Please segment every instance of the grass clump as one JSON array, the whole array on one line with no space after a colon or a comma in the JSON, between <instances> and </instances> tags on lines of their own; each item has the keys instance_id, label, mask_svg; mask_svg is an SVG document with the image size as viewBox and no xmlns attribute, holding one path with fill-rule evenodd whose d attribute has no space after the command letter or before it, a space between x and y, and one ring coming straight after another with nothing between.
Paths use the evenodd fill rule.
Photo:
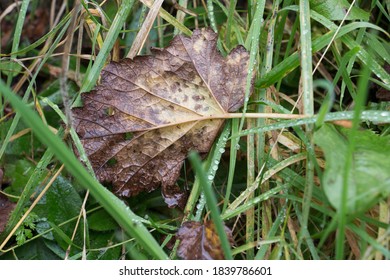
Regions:
<instances>
[{"instance_id":1,"label":"grass clump","mask_svg":"<svg viewBox=\"0 0 390 280\"><path fill-rule=\"evenodd\" d=\"M145 0L104 1L53 1L49 8L44 0L24 0L18 3L1 3L0 96L0 137L1 199L9 201L9 208L0 225L0 259L176 259L178 245L174 237L182 222L212 219L220 235L225 258L237 259L389 259L390 155L389 122L390 81L389 6L387 1L354 1L349 5L335 1L180 1L176 4ZM91 90L95 85L104 66L110 61L139 54L149 54L150 47L166 47L176 33L191 34L192 30L209 26L219 34L218 47L222 54L227 54L238 45L243 45L250 53L250 62L245 103L238 117L228 121L208 156L201 163L195 154L188 161L177 184L190 192L184 211L167 208L159 190L121 201L96 180L79 139L71 126L70 106L80 104L79 93ZM304 116L297 119L255 118L261 114L294 114ZM232 230L234 242L233 247L222 233L224 223ZM256 75L253 92L250 85L253 71Z\"/></svg>"}]
</instances>

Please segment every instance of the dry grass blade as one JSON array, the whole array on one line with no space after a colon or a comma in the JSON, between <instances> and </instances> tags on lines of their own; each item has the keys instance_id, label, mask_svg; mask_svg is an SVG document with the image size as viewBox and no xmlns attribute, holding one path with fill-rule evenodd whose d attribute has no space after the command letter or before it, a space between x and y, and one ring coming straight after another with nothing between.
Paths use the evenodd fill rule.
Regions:
<instances>
[{"instance_id":1,"label":"dry grass blade","mask_svg":"<svg viewBox=\"0 0 390 280\"><path fill-rule=\"evenodd\" d=\"M126 57L132 59L140 52L147 38L155 20L159 12L161 6L163 2L163 0L156 0L153 4L144 22L135 39L129 52Z\"/></svg>"}]
</instances>

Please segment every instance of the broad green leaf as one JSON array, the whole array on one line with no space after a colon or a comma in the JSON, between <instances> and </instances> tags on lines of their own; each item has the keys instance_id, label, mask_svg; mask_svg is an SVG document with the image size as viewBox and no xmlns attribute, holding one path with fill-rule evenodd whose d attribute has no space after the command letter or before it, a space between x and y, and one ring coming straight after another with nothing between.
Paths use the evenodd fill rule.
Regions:
<instances>
[{"instance_id":1,"label":"broad green leaf","mask_svg":"<svg viewBox=\"0 0 390 280\"><path fill-rule=\"evenodd\" d=\"M353 164L348 174L347 210L349 214L359 213L365 211L382 198L390 195L390 137L381 137L370 131L359 131L354 140L356 145L353 155ZM340 132L330 125L326 124L319 129L315 134L314 139L315 143L321 147L325 154L326 165L322 180L325 193L332 206L339 210L341 206L341 196L342 192L344 171L347 151L349 143L348 130Z\"/></svg>"},{"instance_id":2,"label":"broad green leaf","mask_svg":"<svg viewBox=\"0 0 390 280\"><path fill-rule=\"evenodd\" d=\"M7 182L11 185L5 189L6 193L19 196L22 192L30 177L34 170L34 165L32 162L25 159L21 159L13 162L6 163L4 169L4 182Z\"/></svg>"},{"instance_id":3,"label":"broad green leaf","mask_svg":"<svg viewBox=\"0 0 390 280\"><path fill-rule=\"evenodd\" d=\"M122 246L111 246L116 243L115 233L110 232L95 234L91 237L91 247L95 250L90 250L87 255L87 260L117 260L120 258Z\"/></svg>"},{"instance_id":4,"label":"broad green leaf","mask_svg":"<svg viewBox=\"0 0 390 280\"><path fill-rule=\"evenodd\" d=\"M88 218L88 225L90 229L98 231L107 231L114 230L119 228L119 226L111 216L103 209L102 209L91 214Z\"/></svg>"},{"instance_id":5,"label":"broad green leaf","mask_svg":"<svg viewBox=\"0 0 390 280\"><path fill-rule=\"evenodd\" d=\"M14 61L4 61L4 60L0 62L0 70L3 74L8 75L12 75L10 76L14 77L22 72L22 68L20 64Z\"/></svg>"},{"instance_id":6,"label":"broad green leaf","mask_svg":"<svg viewBox=\"0 0 390 280\"><path fill-rule=\"evenodd\" d=\"M48 222L52 225L58 225L79 215L79 212L81 208L82 202L81 198L74 188L70 182L60 175L46 193L45 208L47 211ZM63 232L63 234L68 236L68 237L72 236L75 224L74 222L65 225L60 228ZM68 242L63 243L64 237L60 234L58 234L58 231L55 231L55 237L58 242L64 246L68 246ZM75 244L82 244L80 235L76 235Z\"/></svg>"},{"instance_id":7,"label":"broad green leaf","mask_svg":"<svg viewBox=\"0 0 390 280\"><path fill-rule=\"evenodd\" d=\"M0 260L13 260L17 258L19 260L57 260L60 258L52 252L52 250L47 247L44 239L39 238L26 243L22 246L18 247L14 250L8 252L0 256ZM5 278L7 277L2 277Z\"/></svg>"},{"instance_id":8,"label":"broad green leaf","mask_svg":"<svg viewBox=\"0 0 390 280\"><path fill-rule=\"evenodd\" d=\"M327 18L331 20L342 20L345 16L351 4L346 0L310 0L310 7L315 11L321 14ZM369 17L369 13L355 6L351 10L347 18L349 20L359 20L368 21Z\"/></svg>"}]
</instances>

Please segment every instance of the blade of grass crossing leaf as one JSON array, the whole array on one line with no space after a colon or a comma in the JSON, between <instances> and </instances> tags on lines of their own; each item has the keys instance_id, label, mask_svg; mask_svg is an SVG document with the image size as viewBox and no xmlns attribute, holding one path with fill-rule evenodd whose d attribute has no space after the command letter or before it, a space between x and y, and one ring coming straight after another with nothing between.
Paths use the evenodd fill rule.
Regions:
<instances>
[{"instance_id":1,"label":"blade of grass crossing leaf","mask_svg":"<svg viewBox=\"0 0 390 280\"><path fill-rule=\"evenodd\" d=\"M225 126L222 132L214 146L207 160L209 162L204 166L208 166L207 171L207 179L211 185L214 180L216 172L217 172L222 155L225 151L226 144L231 130L231 126L229 121ZM205 195L204 190L201 194L199 201L197 205L197 210L196 214L194 218L195 221L201 221L201 215L204 209L205 204L207 202L204 197ZM202 181L197 176L196 180L199 180L200 183Z\"/></svg>"},{"instance_id":2,"label":"blade of grass crossing leaf","mask_svg":"<svg viewBox=\"0 0 390 280\"><path fill-rule=\"evenodd\" d=\"M246 84L245 96L245 100L243 108L243 115L240 121L239 133L242 131L245 119L245 114L247 110L251 86L252 77L253 73L257 71L258 67L258 62L256 66L256 61L258 56L259 44L259 39L263 20L263 16L265 7L265 0L261 0L257 2L255 14L247 37L245 42L245 46L250 52L250 56L249 67Z\"/></svg>"},{"instance_id":3,"label":"blade of grass crossing leaf","mask_svg":"<svg viewBox=\"0 0 390 280\"><path fill-rule=\"evenodd\" d=\"M224 204L223 205L222 212L224 212L229 204L232 188L234 176L237 157L237 152L239 148L239 138L232 138L230 142L230 151L229 164L228 179L226 189ZM232 122L232 130L231 134L233 135L238 133L239 119L233 119Z\"/></svg>"},{"instance_id":4,"label":"blade of grass crossing leaf","mask_svg":"<svg viewBox=\"0 0 390 280\"><path fill-rule=\"evenodd\" d=\"M91 164L87 156L83 146L78 136L73 127L70 127L70 134L72 138L74 144L79 154L79 158L86 166L90 174L95 177L95 175ZM58 115L65 124L67 124L67 119L66 117L60 109L57 104L55 104L47 98L46 97L42 99L42 102L45 103L51 107Z\"/></svg>"},{"instance_id":5,"label":"blade of grass crossing leaf","mask_svg":"<svg viewBox=\"0 0 390 280\"><path fill-rule=\"evenodd\" d=\"M200 221L206 204L204 193L202 191L200 178L196 175L190 194L183 212L184 212L184 216L182 220L182 223L189 220ZM229 122L224 128L221 134L218 139L214 144L209 154L202 164L202 169L207 170L207 179L211 182L213 181L215 174L218 169L219 164L221 157L225 150L226 144L231 130ZM175 257L177 249L179 242L177 241L170 255L171 260ZM227 203L229 198L225 195L225 203ZM196 212L193 214L195 208L196 208Z\"/></svg>"},{"instance_id":6,"label":"blade of grass crossing leaf","mask_svg":"<svg viewBox=\"0 0 390 280\"><path fill-rule=\"evenodd\" d=\"M202 186L205 196L208 208L211 213L211 217L213 221L218 235L220 239L222 249L227 260L233 260L231 252L230 243L227 236L225 231L223 222L220 216L220 212L218 208L218 203L214 193L212 190L210 182L207 177L206 173L202 167L201 160L198 154L194 152L190 152L189 159L194 168Z\"/></svg>"},{"instance_id":7,"label":"blade of grass crossing leaf","mask_svg":"<svg viewBox=\"0 0 390 280\"><path fill-rule=\"evenodd\" d=\"M153 257L159 259L167 259L167 256L153 237L142 223L143 219L136 215L119 199L94 179L86 170L64 143L47 128L36 114L29 108L0 80L0 87L4 97L8 100L15 110L21 114L25 123L33 130L40 141L51 149L58 159L63 162L68 171L79 181L82 186L89 190L96 199L129 235L135 238L149 253Z\"/></svg>"},{"instance_id":8,"label":"blade of grass crossing leaf","mask_svg":"<svg viewBox=\"0 0 390 280\"><path fill-rule=\"evenodd\" d=\"M118 11L107 34L104 42L97 57L93 66L85 79L83 84L79 92L85 92L91 90L93 86L95 86L96 82L105 63L116 41L120 31L128 16L134 4L134 0L124 0L120 6Z\"/></svg>"},{"instance_id":9,"label":"blade of grass crossing leaf","mask_svg":"<svg viewBox=\"0 0 390 280\"><path fill-rule=\"evenodd\" d=\"M368 84L369 80L369 76L370 72L367 66L362 69L358 84L358 90L357 97L355 101L355 107L352 127L350 133L349 140L349 144L347 150L345 166L343 172L343 186L341 196L340 206L340 210L338 214L338 229L336 237L336 259L340 260L345 258L344 253L344 245L345 233L347 217L347 211L348 187L349 175L351 174L350 170L352 167L353 159L353 155L355 147L355 137L360 121L360 116L363 110L366 101Z\"/></svg>"}]
</instances>

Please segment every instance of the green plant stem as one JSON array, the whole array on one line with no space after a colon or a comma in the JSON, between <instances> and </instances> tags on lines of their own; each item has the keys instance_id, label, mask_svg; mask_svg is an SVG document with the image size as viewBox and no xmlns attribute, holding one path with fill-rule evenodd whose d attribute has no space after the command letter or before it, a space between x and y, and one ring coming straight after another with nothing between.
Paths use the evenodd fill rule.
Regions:
<instances>
[{"instance_id":1,"label":"green plant stem","mask_svg":"<svg viewBox=\"0 0 390 280\"><path fill-rule=\"evenodd\" d=\"M357 131L359 126L361 113L362 113L366 100L369 77L370 72L368 67L364 67L361 72L361 76L358 82L358 93L357 97L355 101L355 108L354 112L353 123L350 134L349 139L349 143L347 152L346 157L345 167L343 171L343 186L341 196L341 202L340 209L338 213L338 228L336 238L336 259L344 259L344 243L348 209L347 208L348 203L347 199L348 199L349 174L351 174L351 170L353 163L353 156L356 144L355 141Z\"/></svg>"},{"instance_id":2,"label":"green plant stem","mask_svg":"<svg viewBox=\"0 0 390 280\"><path fill-rule=\"evenodd\" d=\"M211 185L209 181L206 176L206 172L203 170L200 157L196 152L190 152L189 159L195 170L196 174L199 178L201 185L205 194L207 205L211 213L211 216L215 226L218 235L220 239L221 244L226 260L233 260L231 252L230 243L227 237L224 226L223 222L220 216L220 212L217 205L218 205L217 200L212 190Z\"/></svg>"},{"instance_id":3,"label":"green plant stem","mask_svg":"<svg viewBox=\"0 0 390 280\"><path fill-rule=\"evenodd\" d=\"M27 10L30 0L23 0L19 13L18 19L16 24L15 31L12 38L13 38L11 60L17 59L16 58L16 54L15 54L18 50L21 36L25 19L27 11ZM12 82L12 78L14 74L13 71L13 64L11 64L11 68L8 74L7 85L10 86ZM0 111L3 112L3 110ZM1 117L3 116L2 114Z\"/></svg>"}]
</instances>

